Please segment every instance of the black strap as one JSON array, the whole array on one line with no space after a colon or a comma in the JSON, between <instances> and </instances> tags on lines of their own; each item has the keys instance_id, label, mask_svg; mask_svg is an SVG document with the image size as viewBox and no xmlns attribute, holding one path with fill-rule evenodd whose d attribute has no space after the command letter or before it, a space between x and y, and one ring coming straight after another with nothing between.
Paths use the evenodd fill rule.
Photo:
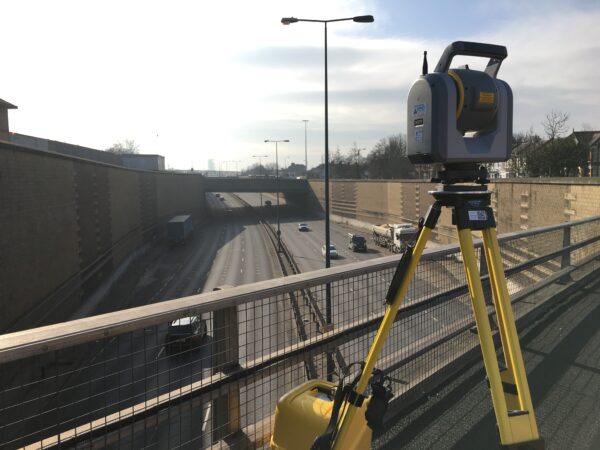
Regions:
<instances>
[{"instance_id":1,"label":"black strap","mask_svg":"<svg viewBox=\"0 0 600 450\"><path fill-rule=\"evenodd\" d=\"M326 429L323 433L315 438L310 450L330 450L334 442L338 429L339 413L344 402L344 401L348 401L351 392L354 392L354 388L356 385L364 368L364 362L356 362L349 365L346 369L345 373L340 377L333 404L330 420ZM359 373L351 383L344 385L344 378L349 374L351 367L358 364L362 365Z\"/></svg>"},{"instance_id":2,"label":"black strap","mask_svg":"<svg viewBox=\"0 0 600 450\"><path fill-rule=\"evenodd\" d=\"M406 249L401 258L400 259L386 295L386 303L391 306L401 285L404 278L407 274L407 269L412 258L415 245L423 229L424 219L420 218L418 226L418 229L407 243Z\"/></svg>"},{"instance_id":3,"label":"black strap","mask_svg":"<svg viewBox=\"0 0 600 450\"><path fill-rule=\"evenodd\" d=\"M367 424L374 432L383 426L383 419L387 410L388 404L393 395L391 389L391 378L384 375L384 374L380 369L375 369L370 382L371 390L371 397L365 413Z\"/></svg>"}]
</instances>

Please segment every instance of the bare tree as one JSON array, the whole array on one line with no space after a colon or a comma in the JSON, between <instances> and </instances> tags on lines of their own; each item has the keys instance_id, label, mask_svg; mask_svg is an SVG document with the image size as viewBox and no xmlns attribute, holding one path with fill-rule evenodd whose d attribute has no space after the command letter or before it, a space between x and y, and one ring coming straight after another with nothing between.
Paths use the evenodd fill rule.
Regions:
<instances>
[{"instance_id":1,"label":"bare tree","mask_svg":"<svg viewBox=\"0 0 600 450\"><path fill-rule=\"evenodd\" d=\"M556 138L566 133L569 129L568 125L568 121L570 116L569 114L561 111L556 111L552 110L551 112L547 114L545 119L542 124L547 136L550 141L552 141Z\"/></svg>"},{"instance_id":2,"label":"bare tree","mask_svg":"<svg viewBox=\"0 0 600 450\"><path fill-rule=\"evenodd\" d=\"M109 148L106 151L117 154L135 154L139 153L139 146L132 140L127 139L122 142L118 142L114 144Z\"/></svg>"}]
</instances>

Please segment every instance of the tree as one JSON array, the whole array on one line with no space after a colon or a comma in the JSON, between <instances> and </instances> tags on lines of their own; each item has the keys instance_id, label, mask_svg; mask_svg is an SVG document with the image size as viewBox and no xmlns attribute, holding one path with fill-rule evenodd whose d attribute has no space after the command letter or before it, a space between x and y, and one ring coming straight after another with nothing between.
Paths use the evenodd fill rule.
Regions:
<instances>
[{"instance_id":1,"label":"tree","mask_svg":"<svg viewBox=\"0 0 600 450\"><path fill-rule=\"evenodd\" d=\"M580 172L580 168L585 168L587 164L587 151L583 145L578 145L575 141L572 136L564 138L557 138L547 141L543 144L527 152L526 157L526 163L529 176L561 177L562 176L578 176Z\"/></svg>"},{"instance_id":2,"label":"tree","mask_svg":"<svg viewBox=\"0 0 600 450\"><path fill-rule=\"evenodd\" d=\"M367 157L367 165L370 178L396 179L409 178L414 178L415 174L414 166L410 162L406 155L406 139L402 134L398 134L381 139L374 147Z\"/></svg>"},{"instance_id":3,"label":"tree","mask_svg":"<svg viewBox=\"0 0 600 450\"><path fill-rule=\"evenodd\" d=\"M122 142L118 142L114 144L109 148L106 151L117 154L135 154L139 153L139 146L132 140L126 139Z\"/></svg>"},{"instance_id":4,"label":"tree","mask_svg":"<svg viewBox=\"0 0 600 450\"><path fill-rule=\"evenodd\" d=\"M561 111L556 111L552 110L551 112L547 114L545 119L542 124L547 136L550 141L552 141L556 138L561 136L569 131L568 122L569 118L569 114Z\"/></svg>"},{"instance_id":5,"label":"tree","mask_svg":"<svg viewBox=\"0 0 600 450\"><path fill-rule=\"evenodd\" d=\"M350 151L348 158L350 164L354 165L355 171L353 177L357 179L361 179L362 177L361 175L363 167L365 164L365 158L361 155L361 151L365 150L365 148L358 148L356 142L353 142L353 146Z\"/></svg>"},{"instance_id":6,"label":"tree","mask_svg":"<svg viewBox=\"0 0 600 450\"><path fill-rule=\"evenodd\" d=\"M535 152L538 147L543 143L543 139L531 129L526 132L520 132L513 135L512 150L509 165L512 176L520 177L527 176L535 176L528 173L529 168L527 164L528 160L532 167L537 167L537 161L533 159L538 156Z\"/></svg>"}]
</instances>

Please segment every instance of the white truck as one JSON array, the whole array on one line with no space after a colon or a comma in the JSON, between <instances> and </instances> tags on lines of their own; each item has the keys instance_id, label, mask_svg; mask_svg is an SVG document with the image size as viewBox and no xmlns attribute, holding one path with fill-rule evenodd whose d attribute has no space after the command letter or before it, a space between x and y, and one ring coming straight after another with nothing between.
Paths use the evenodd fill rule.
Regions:
<instances>
[{"instance_id":1,"label":"white truck","mask_svg":"<svg viewBox=\"0 0 600 450\"><path fill-rule=\"evenodd\" d=\"M373 239L377 245L387 248L394 253L403 252L409 239L417 232L417 228L413 224L404 223L402 224L389 224L375 225L372 227Z\"/></svg>"}]
</instances>

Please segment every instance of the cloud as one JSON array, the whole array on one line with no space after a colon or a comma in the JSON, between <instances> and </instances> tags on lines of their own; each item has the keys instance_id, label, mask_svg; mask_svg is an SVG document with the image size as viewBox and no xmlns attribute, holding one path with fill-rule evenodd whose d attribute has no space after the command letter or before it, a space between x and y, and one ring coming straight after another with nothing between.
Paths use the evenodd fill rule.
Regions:
<instances>
[{"instance_id":1,"label":"cloud","mask_svg":"<svg viewBox=\"0 0 600 450\"><path fill-rule=\"evenodd\" d=\"M226 1L203 4L184 0L175 6L161 2L106 2L101 5L64 1L51 2L35 1L10 2L2 8L8 18L0 29L0 40L12 43L3 50L4 60L11 62L0 74L1 97L20 106L10 117L12 130L103 149L124 138L136 139L144 152L165 154L168 164L176 167L205 166L207 158L253 162L251 155L264 151L264 138L290 138L283 154L304 154L304 119L309 119L309 160L319 162L323 147L323 25L300 23L287 27L280 24L281 16L316 18L347 17L360 14L375 14L375 24L336 23L329 27L330 144L348 148L356 141L358 146L370 149L378 139L406 128L406 97L411 85L421 72L422 50L428 50L431 70L449 41L428 30L447 20L464 33L457 38L507 45L509 56L498 75L512 85L515 98L515 131L537 127L550 109L571 112L571 126L587 122L600 130L600 92L597 88L600 50L600 11L596 3L525 2L513 0L508 5L486 0L467 15L481 20L468 27L460 8L446 7L447 17L416 20L440 12L434 4L402 5L390 2L266 0L262 2ZM412 6L410 23L399 21L399 13Z\"/></svg>"}]
</instances>

